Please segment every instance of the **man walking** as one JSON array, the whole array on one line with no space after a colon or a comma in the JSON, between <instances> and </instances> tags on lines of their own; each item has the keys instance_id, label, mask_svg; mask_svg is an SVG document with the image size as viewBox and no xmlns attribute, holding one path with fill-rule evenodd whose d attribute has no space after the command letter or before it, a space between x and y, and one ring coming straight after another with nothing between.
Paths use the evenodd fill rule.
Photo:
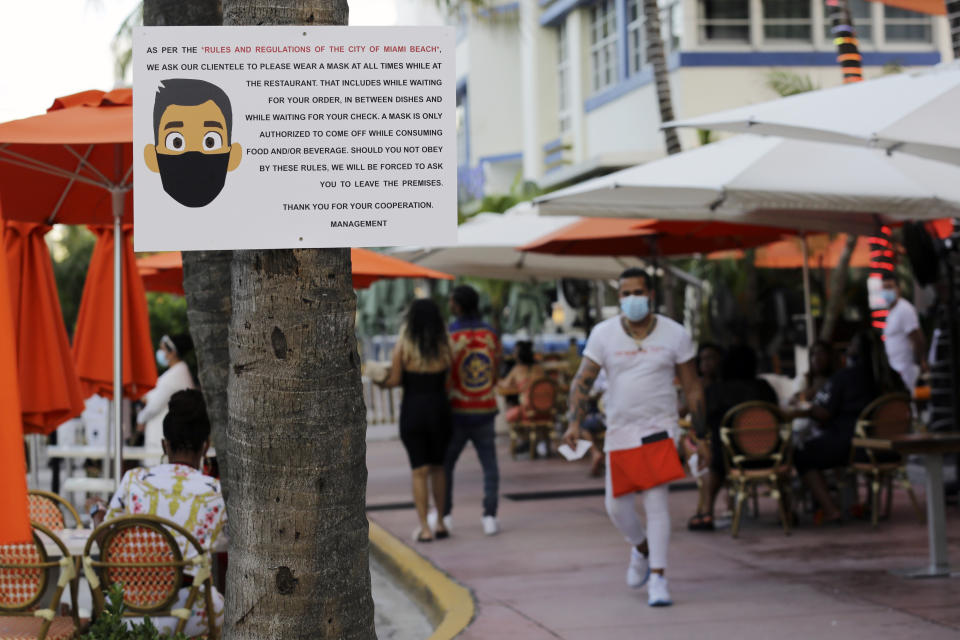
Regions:
<instances>
[{"instance_id":1,"label":"man walking","mask_svg":"<svg viewBox=\"0 0 960 640\"><path fill-rule=\"evenodd\" d=\"M706 431L703 390L695 366L695 351L690 336L681 325L666 317L652 313L654 298L650 276L643 269L631 268L620 274L619 285L621 314L594 326L583 353L583 360L570 391L569 427L563 438L568 445L575 446L580 436L581 423L589 405L589 393L601 369L606 373L608 388L605 398L607 423L606 448L607 463L605 505L609 517L631 546L626 582L629 587L638 588L648 583L648 605L667 606L672 604L665 575L670 529L667 480L672 476L662 469L679 464L669 436L677 430L678 402L673 382L678 375L698 434L701 438ZM612 478L623 456L639 453L646 447L662 449L665 444L673 454L647 457L652 461L636 463L649 468L638 469L638 474L650 478L652 486L643 490L614 487L621 480ZM635 505L635 492L643 496L647 527L641 521ZM698 452L702 464L706 464L709 455L705 446Z\"/></svg>"},{"instance_id":2,"label":"man walking","mask_svg":"<svg viewBox=\"0 0 960 640\"><path fill-rule=\"evenodd\" d=\"M453 417L453 430L444 465L447 477L447 494L443 514L446 527L451 528L451 521L454 467L467 442L472 441L483 470L484 488L482 525L485 535L494 535L500 530L497 518L499 475L495 445L494 423L497 412L497 404L495 391L499 342L494 330L480 319L478 292L468 285L462 285L455 288L450 299L450 309L455 318L449 327L453 353L450 400Z\"/></svg>"},{"instance_id":3,"label":"man walking","mask_svg":"<svg viewBox=\"0 0 960 640\"><path fill-rule=\"evenodd\" d=\"M901 297L900 285L896 275L888 272L883 276L881 293L889 309L883 333L885 349L891 366L901 377L909 393L913 395L921 370L928 371L925 339L920 328L917 311L911 303Z\"/></svg>"}]
</instances>

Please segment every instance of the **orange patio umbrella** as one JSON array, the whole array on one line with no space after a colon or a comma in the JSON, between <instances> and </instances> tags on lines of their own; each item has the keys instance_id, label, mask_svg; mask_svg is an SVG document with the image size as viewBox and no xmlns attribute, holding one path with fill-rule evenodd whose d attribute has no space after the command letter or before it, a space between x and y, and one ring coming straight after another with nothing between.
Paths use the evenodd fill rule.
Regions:
<instances>
[{"instance_id":1,"label":"orange patio umbrella","mask_svg":"<svg viewBox=\"0 0 960 640\"><path fill-rule=\"evenodd\" d=\"M803 268L803 240L799 238L789 238L756 248L755 266L760 268L781 269ZM847 240L847 234L839 234L832 240L826 235L818 234L807 237L808 253L808 265L812 268L833 268L838 264ZM866 268L870 266L871 254L869 238L860 236L856 244L850 260L850 267ZM712 260L729 259L741 259L745 256L743 250L730 250L710 253L707 258Z\"/></svg>"},{"instance_id":2,"label":"orange patio umbrella","mask_svg":"<svg viewBox=\"0 0 960 640\"><path fill-rule=\"evenodd\" d=\"M880 2L887 5L917 12L933 15L946 15L946 4L945 0L870 0L876 2Z\"/></svg>"},{"instance_id":3,"label":"orange patio umbrella","mask_svg":"<svg viewBox=\"0 0 960 640\"><path fill-rule=\"evenodd\" d=\"M115 363L113 356L114 280L113 256L115 249L113 228L104 226L90 227L97 237L83 291L74 338L73 353L82 388L87 396L95 394L112 397L114 393ZM157 375L144 286L137 268L132 246L132 225L123 225L121 255L123 294L126 303L122 305L122 394L128 398L137 399L156 385Z\"/></svg>"},{"instance_id":4,"label":"orange patio umbrella","mask_svg":"<svg viewBox=\"0 0 960 640\"><path fill-rule=\"evenodd\" d=\"M26 469L23 442L22 421L13 317L10 311L11 294L9 290L6 260L0 260L0 423L6 427L0 430L0 513L4 514L0 522L0 544L7 544L27 542L31 539L27 502Z\"/></svg>"},{"instance_id":5,"label":"orange patio umbrella","mask_svg":"<svg viewBox=\"0 0 960 640\"><path fill-rule=\"evenodd\" d=\"M386 278L411 278L454 279L452 275L424 267L396 258L360 248L351 248L353 288L358 289L368 288L375 281ZM183 276L181 253L175 251L158 253L136 259L146 290L183 294L182 280Z\"/></svg>"},{"instance_id":6,"label":"orange patio umbrella","mask_svg":"<svg viewBox=\"0 0 960 640\"><path fill-rule=\"evenodd\" d=\"M517 249L521 251L567 255L661 256L706 253L723 249L751 247L761 245L782 238L784 229L710 221L662 220L651 219L641 220L625 218L583 218Z\"/></svg>"},{"instance_id":7,"label":"orange patio umbrella","mask_svg":"<svg viewBox=\"0 0 960 640\"><path fill-rule=\"evenodd\" d=\"M56 99L46 114L0 124L0 199L9 219L36 223L113 224L115 234L120 235L120 224L132 222L133 153L132 144L132 90L118 89L110 92L86 91ZM116 354L113 378L118 382L115 386L113 425L121 424L122 365L130 358L121 358L122 344L123 286L120 280L122 258L121 243L116 243L114 257L115 268L113 334L107 333L100 327L97 334L106 341L97 347L98 351ZM114 468L120 470L122 441L119 428L115 430Z\"/></svg>"},{"instance_id":8,"label":"orange patio umbrella","mask_svg":"<svg viewBox=\"0 0 960 640\"><path fill-rule=\"evenodd\" d=\"M44 237L51 227L39 224L8 221L4 227L4 243L8 269L11 307L17 354L18 375L24 433L49 434L67 419L80 415L84 407L84 401L71 353L57 292L50 255Z\"/></svg>"}]
</instances>

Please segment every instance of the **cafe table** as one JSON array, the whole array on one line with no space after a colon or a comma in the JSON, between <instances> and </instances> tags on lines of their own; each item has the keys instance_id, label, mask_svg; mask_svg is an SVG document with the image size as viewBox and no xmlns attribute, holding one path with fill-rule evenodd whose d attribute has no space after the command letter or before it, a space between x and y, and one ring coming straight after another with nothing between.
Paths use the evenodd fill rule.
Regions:
<instances>
[{"instance_id":1,"label":"cafe table","mask_svg":"<svg viewBox=\"0 0 960 640\"><path fill-rule=\"evenodd\" d=\"M960 453L960 432L936 432L934 433L915 433L905 434L887 439L873 438L853 438L852 446L887 451L892 451L905 455L915 454L922 457L927 475L926 499L927 505L927 521L929 548L929 560L927 565L914 569L893 571L898 575L910 578L951 577L947 550L945 500L943 480L943 455L951 453Z\"/></svg>"}]
</instances>

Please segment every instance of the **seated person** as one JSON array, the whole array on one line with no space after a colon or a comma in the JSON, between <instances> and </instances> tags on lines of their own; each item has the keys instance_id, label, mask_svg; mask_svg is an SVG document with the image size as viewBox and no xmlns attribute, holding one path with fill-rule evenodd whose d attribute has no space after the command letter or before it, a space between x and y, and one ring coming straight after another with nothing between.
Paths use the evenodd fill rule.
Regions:
<instances>
[{"instance_id":1,"label":"seated person","mask_svg":"<svg viewBox=\"0 0 960 640\"><path fill-rule=\"evenodd\" d=\"M524 408L528 401L528 390L531 383L535 380L545 377L545 372L542 366L535 361L532 341L516 341L516 357L517 361L506 377L499 381L497 386L498 392L504 395L519 394L519 405L509 408L505 414L506 422L515 422L521 419Z\"/></svg>"},{"instance_id":2,"label":"seated person","mask_svg":"<svg viewBox=\"0 0 960 640\"><path fill-rule=\"evenodd\" d=\"M219 480L205 475L199 470L210 443L210 425L201 391L192 389L175 392L169 402L169 410L163 421L162 446L168 462L147 468L139 467L126 472L107 509L99 508L93 513L94 524L124 515L154 515L177 523L192 533L208 552L225 550L226 546L226 511ZM208 634L208 619L218 628L223 624L223 596L213 588L212 595L214 610L212 617L207 615L201 591L185 628L187 637ZM159 617L151 619L162 635L172 635L178 621L175 617ZM193 546L175 534L185 559L196 556ZM182 587L172 609L184 608L190 587ZM193 566L184 570L189 575L197 571Z\"/></svg>"},{"instance_id":3,"label":"seated person","mask_svg":"<svg viewBox=\"0 0 960 640\"><path fill-rule=\"evenodd\" d=\"M738 345L730 348L723 357L720 380L705 388L706 420L711 440L710 458L709 493L705 512L693 515L687 527L694 530L713 530L714 504L727 475L722 442L720 436L720 428L724 417L730 409L745 402L754 401L762 401L777 405L778 399L775 390L764 380L757 378L757 358L754 350L745 345Z\"/></svg>"},{"instance_id":4,"label":"seated person","mask_svg":"<svg viewBox=\"0 0 960 640\"><path fill-rule=\"evenodd\" d=\"M798 473L819 504L821 509L817 516L819 522L838 522L843 516L830 495L821 470L845 466L850 460L851 442L859 415L868 404L883 394L907 390L900 377L889 365L881 339L877 332L866 327L855 335L846 352L847 366L836 373L814 398L812 407L797 412L793 415L811 417L817 421L820 433L806 442L803 448L795 451L794 460Z\"/></svg>"},{"instance_id":5,"label":"seated person","mask_svg":"<svg viewBox=\"0 0 960 640\"><path fill-rule=\"evenodd\" d=\"M808 408L815 397L827 383L835 371L832 345L819 339L810 347L808 371L801 376L797 390L790 399L789 406L793 408L802 409ZM794 420L794 436L795 446L800 446L811 437L817 434L816 421L810 418L801 417Z\"/></svg>"}]
</instances>

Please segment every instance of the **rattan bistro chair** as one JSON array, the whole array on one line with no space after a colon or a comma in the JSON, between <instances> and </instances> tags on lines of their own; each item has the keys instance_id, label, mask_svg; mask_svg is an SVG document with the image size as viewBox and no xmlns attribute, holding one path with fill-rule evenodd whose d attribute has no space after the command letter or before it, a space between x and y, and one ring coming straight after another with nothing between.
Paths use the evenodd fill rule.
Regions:
<instances>
[{"instance_id":1,"label":"rattan bistro chair","mask_svg":"<svg viewBox=\"0 0 960 640\"><path fill-rule=\"evenodd\" d=\"M72 616L58 616L61 598L67 585L76 583L77 578L75 561L64 544L52 530L39 523L33 522L33 541L26 543L0 546L0 638L20 640L66 640L76 637L83 627L78 617L76 601L72 602ZM56 544L62 554L59 560L49 559L40 533ZM41 609L41 602L55 578L55 587L47 607Z\"/></svg>"},{"instance_id":2,"label":"rattan bistro chair","mask_svg":"<svg viewBox=\"0 0 960 640\"><path fill-rule=\"evenodd\" d=\"M766 402L752 401L739 404L728 411L721 423L720 434L728 470L728 479L736 490L734 514L731 529L732 536L737 538L744 503L750 490L759 484L770 484L771 496L777 500L780 519L786 535L790 533L790 511L788 498L790 490L791 458L791 441L792 429L777 406Z\"/></svg>"},{"instance_id":3,"label":"rattan bistro chair","mask_svg":"<svg viewBox=\"0 0 960 640\"><path fill-rule=\"evenodd\" d=\"M914 493L905 469L905 460L898 453L857 447L851 450L851 468L855 474L868 476L870 482L871 496L871 510L872 526L877 527L879 515L880 493L882 488L886 488L885 516L889 516L892 504L893 482L898 478L907 492L918 517L922 522L925 518ZM855 428L857 437L864 438L886 439L913 432L916 426L913 416L910 398L906 393L892 393L881 396L865 407L858 418Z\"/></svg>"},{"instance_id":4,"label":"rattan bistro chair","mask_svg":"<svg viewBox=\"0 0 960 640\"><path fill-rule=\"evenodd\" d=\"M206 637L215 640L219 637L219 631L213 624L213 612L211 568L209 555L193 535L176 523L151 515L120 516L105 522L95 529L84 550L83 563L84 572L93 594L95 618L105 609L105 592L115 583L122 583L124 603L130 616L173 617L178 619L175 632L183 632L202 589L209 627ZM185 585L184 570L188 567L197 567L184 608L174 609L180 588ZM184 559L175 535L184 538L196 553L192 558ZM99 545L100 560L94 559L90 551L95 543Z\"/></svg>"},{"instance_id":5,"label":"rattan bistro chair","mask_svg":"<svg viewBox=\"0 0 960 640\"><path fill-rule=\"evenodd\" d=\"M521 409L520 419L509 424L511 457L516 458L516 444L521 437L529 437L531 460L536 456L536 450L535 446L538 440L545 440L548 444L548 456L549 454L549 444L556 436L558 386L551 378L539 378L530 382L526 395L527 400Z\"/></svg>"},{"instance_id":6,"label":"rattan bistro chair","mask_svg":"<svg viewBox=\"0 0 960 640\"><path fill-rule=\"evenodd\" d=\"M53 531L61 531L67 528L65 513L70 515L73 520L72 527L81 527L82 523L79 515L74 506L57 494L40 490L28 490L28 506L30 520L45 526Z\"/></svg>"}]
</instances>

